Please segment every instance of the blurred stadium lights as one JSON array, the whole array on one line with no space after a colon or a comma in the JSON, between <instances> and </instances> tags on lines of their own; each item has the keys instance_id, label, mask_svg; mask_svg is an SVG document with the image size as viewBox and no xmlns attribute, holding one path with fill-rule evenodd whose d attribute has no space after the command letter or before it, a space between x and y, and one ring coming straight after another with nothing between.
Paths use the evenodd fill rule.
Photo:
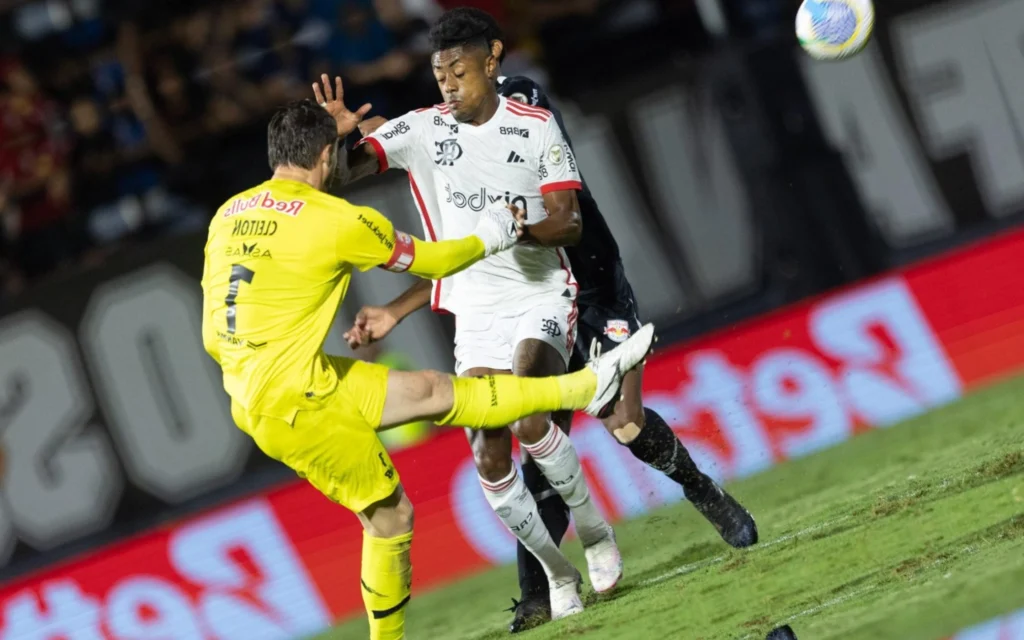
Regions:
<instances>
[{"instance_id":1,"label":"blurred stadium lights","mask_svg":"<svg viewBox=\"0 0 1024 640\"><path fill-rule=\"evenodd\" d=\"M13 10L14 24L18 35L28 40L36 40L56 32L62 31L72 26L76 20L88 20L96 17L100 11L98 0L42 0L33 2L12 2L8 7L0 6L0 12Z\"/></svg>"}]
</instances>

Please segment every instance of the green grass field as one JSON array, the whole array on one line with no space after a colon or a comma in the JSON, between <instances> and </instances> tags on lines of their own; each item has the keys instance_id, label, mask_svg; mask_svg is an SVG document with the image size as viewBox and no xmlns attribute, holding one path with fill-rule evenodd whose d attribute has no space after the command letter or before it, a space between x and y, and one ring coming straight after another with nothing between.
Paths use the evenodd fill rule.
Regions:
<instances>
[{"instance_id":1,"label":"green grass field","mask_svg":"<svg viewBox=\"0 0 1024 640\"><path fill-rule=\"evenodd\" d=\"M585 613L517 636L526 640L553 638L678 638L683 639L762 638L774 627L790 623L799 638L939 639L972 624L1024 607L1024 380L1014 380L900 426L867 434L843 445L731 485L730 489L757 516L762 543L747 551L730 550L688 504L678 504L616 527L626 564L626 577L614 595L598 600L591 593ZM517 594L515 567L502 567L412 599L407 616L410 639L507 638L509 597ZM366 639L366 622L356 620L321 636L321 640ZM577 541L566 545L578 567L586 567Z\"/></svg>"}]
</instances>

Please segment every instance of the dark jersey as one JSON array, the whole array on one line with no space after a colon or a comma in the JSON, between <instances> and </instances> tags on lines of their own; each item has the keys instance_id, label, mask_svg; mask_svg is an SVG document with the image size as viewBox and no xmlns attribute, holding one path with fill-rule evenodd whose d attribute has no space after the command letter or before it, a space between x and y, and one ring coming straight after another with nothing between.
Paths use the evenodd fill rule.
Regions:
<instances>
[{"instance_id":1,"label":"dark jersey","mask_svg":"<svg viewBox=\"0 0 1024 640\"><path fill-rule=\"evenodd\" d=\"M619 294L621 287L618 281L621 275L617 276L620 257L618 246L583 176L583 189L578 195L583 229L580 244L574 247L565 247L574 274L580 285L579 300L584 304L611 304ZM500 77L497 88L500 95L551 111L567 143L572 146L571 139L558 109L553 106L540 85L526 77Z\"/></svg>"}]
</instances>

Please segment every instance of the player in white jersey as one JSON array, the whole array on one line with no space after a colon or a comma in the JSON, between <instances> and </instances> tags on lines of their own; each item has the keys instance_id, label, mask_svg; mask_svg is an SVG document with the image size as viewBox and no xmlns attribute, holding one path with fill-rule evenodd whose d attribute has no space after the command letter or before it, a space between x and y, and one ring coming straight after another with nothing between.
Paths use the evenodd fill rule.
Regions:
<instances>
[{"instance_id":1,"label":"player in white jersey","mask_svg":"<svg viewBox=\"0 0 1024 640\"><path fill-rule=\"evenodd\" d=\"M482 210L499 202L514 204L527 213L526 242L502 257L494 256L434 285L433 307L456 314L456 368L460 376L479 376L511 371L530 377L565 372L572 351L577 315L575 300L578 287L561 248L579 241L582 229L576 192L583 186L571 151L550 112L499 97L495 88L498 66L486 39L481 35L454 41L436 40L431 64L446 103L406 114L383 125L348 153L346 182L393 167L407 170L427 235L433 240L459 236L467 225L474 227ZM543 413L510 425L521 444L569 506L586 553L590 581L597 592L609 592L622 576L622 562L610 524L597 512L572 442ZM480 455L489 451L484 438L469 433L484 494L497 515L543 565L549 581L552 615L554 619L582 611L578 574L543 527L535 502L506 451L499 460ZM326 109L345 119L352 115L332 93L327 77L313 89ZM357 345L374 339L363 332L367 325L358 322L348 336Z\"/></svg>"},{"instance_id":2,"label":"player in white jersey","mask_svg":"<svg viewBox=\"0 0 1024 640\"><path fill-rule=\"evenodd\" d=\"M435 308L455 314L459 324L458 335L464 340L470 340L471 317L514 314L518 321L523 309L547 305L556 319L557 327L538 322L533 329L523 329L567 356L572 336L573 305L577 286L559 242L577 239L580 227L574 194L582 185L574 158L549 112L498 97L495 115L479 126L458 123L447 104L412 112L386 123L363 141L373 147L382 168L396 167L408 170L427 234L439 238L455 236L478 219L481 211L498 203L513 204L525 211L529 226L549 219L548 201L554 203L562 218L550 222L568 228L555 246L545 246L537 242L517 246L505 256L496 255L434 285ZM483 355L464 348L457 352L460 374L472 367L510 365L512 355L491 351ZM500 331L508 327L494 326Z\"/></svg>"}]
</instances>

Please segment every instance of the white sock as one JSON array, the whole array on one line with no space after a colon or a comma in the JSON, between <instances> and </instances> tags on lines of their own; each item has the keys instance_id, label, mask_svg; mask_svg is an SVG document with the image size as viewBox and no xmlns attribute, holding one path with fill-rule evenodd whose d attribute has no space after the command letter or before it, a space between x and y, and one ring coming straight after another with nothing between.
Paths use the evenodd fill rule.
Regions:
<instances>
[{"instance_id":1,"label":"white sock","mask_svg":"<svg viewBox=\"0 0 1024 640\"><path fill-rule=\"evenodd\" d=\"M562 497L571 510L577 534L585 547L596 543L607 537L610 529L609 525L600 514L590 495L577 453L570 439L556 426L549 422L549 431L540 441L531 445L520 444L532 457L551 485Z\"/></svg>"},{"instance_id":2,"label":"white sock","mask_svg":"<svg viewBox=\"0 0 1024 640\"><path fill-rule=\"evenodd\" d=\"M542 521L534 498L513 465L511 474L496 482L490 482L481 477L479 480L489 504L506 526L541 563L550 581L575 576L575 568L554 542Z\"/></svg>"}]
</instances>

